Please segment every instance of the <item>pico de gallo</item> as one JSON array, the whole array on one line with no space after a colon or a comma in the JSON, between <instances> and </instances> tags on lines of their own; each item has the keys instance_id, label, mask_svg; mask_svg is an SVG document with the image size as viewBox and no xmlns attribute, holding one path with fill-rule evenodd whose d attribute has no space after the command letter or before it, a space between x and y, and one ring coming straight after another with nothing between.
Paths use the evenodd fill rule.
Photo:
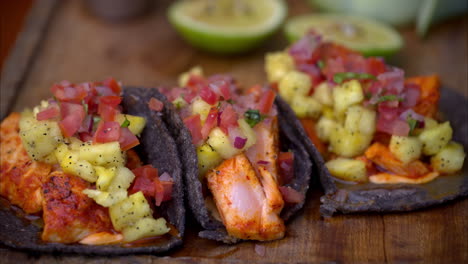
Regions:
<instances>
[{"instance_id":1,"label":"pico de gallo","mask_svg":"<svg viewBox=\"0 0 468 264\"><path fill-rule=\"evenodd\" d=\"M265 68L270 83L290 105L300 119L308 135L316 147L327 161L326 166L333 177L349 182L398 183L420 184L428 182L443 174L450 174L459 171L463 165L465 153L462 145L452 140L452 127L449 122L440 122L437 117L437 107L440 96L440 84L439 77L435 75L406 78L403 70L386 64L383 58L373 57L367 58L356 52L336 44L323 41L320 35L311 32L283 51L267 54Z\"/></svg>"},{"instance_id":2,"label":"pico de gallo","mask_svg":"<svg viewBox=\"0 0 468 264\"><path fill-rule=\"evenodd\" d=\"M303 201L303 195L290 187L285 186L294 176L293 162L294 156L292 152L280 152L277 110L274 104L276 93L270 89L257 85L250 87L244 94L231 76L223 75L204 76L201 68L197 67L180 76L179 87L164 89L163 92L174 105L192 137L192 142L195 146L198 160L199 179L208 190L204 193L207 208L224 224L230 236L241 239L262 240L278 239L284 237L285 225L279 215L285 204L294 204Z\"/></svg>"},{"instance_id":3,"label":"pico de gallo","mask_svg":"<svg viewBox=\"0 0 468 264\"><path fill-rule=\"evenodd\" d=\"M55 84L51 88L53 98L43 101L32 110L26 110L20 114L14 112L2 122L1 133L2 158L0 194L29 214L40 214L44 219L43 241L65 243L77 243L96 245L104 244L125 243L148 237L163 235L170 230L164 218L158 216L159 206L164 202L170 200L174 181L167 172L160 172L151 165L143 165L137 153L133 148L139 144L139 136L145 127L146 121L144 117L125 114L122 108L122 88L118 82L111 78L100 82L90 82L75 84L65 81ZM162 103L154 98L148 98L148 107L160 112Z\"/></svg>"}]
</instances>

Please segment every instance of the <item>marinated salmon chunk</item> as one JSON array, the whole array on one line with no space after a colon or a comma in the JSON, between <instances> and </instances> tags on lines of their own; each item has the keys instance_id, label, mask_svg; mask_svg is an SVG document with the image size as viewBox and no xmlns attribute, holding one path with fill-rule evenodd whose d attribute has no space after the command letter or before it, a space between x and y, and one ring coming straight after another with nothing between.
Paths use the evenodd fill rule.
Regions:
<instances>
[{"instance_id":1,"label":"marinated salmon chunk","mask_svg":"<svg viewBox=\"0 0 468 264\"><path fill-rule=\"evenodd\" d=\"M260 173L257 175L252 165L245 154L239 154L226 160L217 167L206 175L208 186L214 198L218 210L225 226L230 235L241 239L251 239L264 241L278 239L284 236L285 227L283 221L279 216L279 214L283 207L284 203L275 180L269 171L264 167L259 168Z\"/></svg>"},{"instance_id":2,"label":"marinated salmon chunk","mask_svg":"<svg viewBox=\"0 0 468 264\"><path fill-rule=\"evenodd\" d=\"M43 197L41 192L42 180L51 172L51 166L47 164L39 162L31 161L25 149L23 148L19 134L19 127L20 113L13 113L0 124L0 161L1 165L0 172L0 195L6 197L11 203L20 207L27 213L36 213L42 210Z\"/></svg>"},{"instance_id":3,"label":"marinated salmon chunk","mask_svg":"<svg viewBox=\"0 0 468 264\"><path fill-rule=\"evenodd\" d=\"M47 176L44 182L43 187L44 203L43 201L44 221L44 230L42 234L42 240L50 242L69 243L77 242L92 234L100 232L111 232L112 226L107 209L95 203L93 200L82 193L83 190L90 187L90 184L78 177L72 176L60 171L56 171Z\"/></svg>"}]
</instances>

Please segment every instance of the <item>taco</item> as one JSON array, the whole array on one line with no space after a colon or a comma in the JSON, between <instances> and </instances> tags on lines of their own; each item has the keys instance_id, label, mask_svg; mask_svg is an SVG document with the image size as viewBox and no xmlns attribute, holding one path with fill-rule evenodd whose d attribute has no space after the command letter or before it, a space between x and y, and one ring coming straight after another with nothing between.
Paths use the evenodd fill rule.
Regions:
<instances>
[{"instance_id":1,"label":"taco","mask_svg":"<svg viewBox=\"0 0 468 264\"><path fill-rule=\"evenodd\" d=\"M463 169L467 141L466 137L467 125L466 99L447 90L440 90L440 81L437 75L405 78L403 70L387 65L382 58L371 57L367 58L356 52L335 44L323 41L320 36L311 32L284 51L267 54L265 69L270 83L291 106L299 118L314 146L309 152L321 170L320 179L326 195L321 198L322 203L321 210L323 215L331 215L337 211L345 213L368 211L408 211L451 200L468 194L468 175L466 165ZM448 121L441 120L438 107L442 91L441 109L449 111Z\"/></svg>"},{"instance_id":2,"label":"taco","mask_svg":"<svg viewBox=\"0 0 468 264\"><path fill-rule=\"evenodd\" d=\"M107 255L143 253L161 253L181 245L184 232L185 211L183 203L182 167L175 142L167 127L165 119L164 98L156 89L132 88L123 89L113 78L101 82L74 84L64 81L52 86L53 98L43 101L33 109L11 114L1 123L1 155L0 192L3 201L0 213L0 243L13 248L38 252L66 252Z\"/></svg>"},{"instance_id":3,"label":"taco","mask_svg":"<svg viewBox=\"0 0 468 264\"><path fill-rule=\"evenodd\" d=\"M285 222L303 206L312 168L312 163L304 145L308 142L300 137L296 131L302 129L294 114L284 102L276 96L274 91L257 85L252 87L242 94L240 88L231 77L224 75L204 76L198 67L180 77L180 87L169 89L161 89L177 110L179 117L174 119L172 130L181 132L178 142L184 167L187 200L192 213L204 230L199 233L201 237L229 243L233 243L243 240L254 240L265 241L283 238L285 232Z\"/></svg>"}]
</instances>

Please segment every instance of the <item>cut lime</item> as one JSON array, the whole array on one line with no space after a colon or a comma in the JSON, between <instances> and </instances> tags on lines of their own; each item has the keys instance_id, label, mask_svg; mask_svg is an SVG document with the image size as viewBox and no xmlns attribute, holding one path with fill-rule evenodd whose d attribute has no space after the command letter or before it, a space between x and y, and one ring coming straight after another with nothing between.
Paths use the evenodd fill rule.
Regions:
<instances>
[{"instance_id":1,"label":"cut lime","mask_svg":"<svg viewBox=\"0 0 468 264\"><path fill-rule=\"evenodd\" d=\"M246 51L257 46L279 28L284 20L287 12L287 7L282 0L257 0L253 1L245 0L180 0L171 5L168 12L169 20L186 41L199 48L218 53L237 53Z\"/></svg>"},{"instance_id":2,"label":"cut lime","mask_svg":"<svg viewBox=\"0 0 468 264\"><path fill-rule=\"evenodd\" d=\"M399 33L391 27L370 19L359 17L340 14L314 14L295 17L286 22L285 29L285 33L290 42L294 42L301 38L307 32L312 29L317 33L322 35L326 41L331 41L345 46L349 48L360 52L367 56L386 56L394 53L400 49L403 45L403 41Z\"/></svg>"}]
</instances>

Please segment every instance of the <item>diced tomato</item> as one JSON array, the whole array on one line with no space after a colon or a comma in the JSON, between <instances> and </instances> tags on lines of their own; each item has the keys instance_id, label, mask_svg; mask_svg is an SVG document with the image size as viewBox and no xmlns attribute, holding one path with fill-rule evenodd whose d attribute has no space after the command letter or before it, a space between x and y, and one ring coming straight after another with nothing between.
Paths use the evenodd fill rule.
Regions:
<instances>
[{"instance_id":1,"label":"diced tomato","mask_svg":"<svg viewBox=\"0 0 468 264\"><path fill-rule=\"evenodd\" d=\"M311 119L307 118L301 118L300 121L307 135L319 152L324 156L327 154L327 147L319 138L316 132L315 125L315 121Z\"/></svg>"},{"instance_id":2,"label":"diced tomato","mask_svg":"<svg viewBox=\"0 0 468 264\"><path fill-rule=\"evenodd\" d=\"M153 97L149 99L148 105L151 110L157 111L161 111L163 109L164 105L161 101Z\"/></svg>"},{"instance_id":3,"label":"diced tomato","mask_svg":"<svg viewBox=\"0 0 468 264\"><path fill-rule=\"evenodd\" d=\"M278 159L278 164L279 174L281 177L281 182L282 184L286 184L290 182L294 177L294 156L293 152L279 152Z\"/></svg>"},{"instance_id":4,"label":"diced tomato","mask_svg":"<svg viewBox=\"0 0 468 264\"><path fill-rule=\"evenodd\" d=\"M237 120L238 122L238 115L231 105L228 105L223 111L220 116L218 125L223 132L227 134L228 134L229 128L232 127L237 127L238 125Z\"/></svg>"},{"instance_id":5,"label":"diced tomato","mask_svg":"<svg viewBox=\"0 0 468 264\"><path fill-rule=\"evenodd\" d=\"M385 72L387 68L383 59L374 57L371 57L366 59L367 65L367 73L369 73L375 76L377 76Z\"/></svg>"},{"instance_id":6,"label":"diced tomato","mask_svg":"<svg viewBox=\"0 0 468 264\"><path fill-rule=\"evenodd\" d=\"M218 110L216 107L212 107L214 108L211 108L209 113L201 130L202 138L204 140L206 139L213 128L217 125L218 114Z\"/></svg>"},{"instance_id":7,"label":"diced tomato","mask_svg":"<svg viewBox=\"0 0 468 264\"><path fill-rule=\"evenodd\" d=\"M194 91L198 91L201 87L206 85L207 84L205 78L201 76L192 74L189 78L186 85L190 90Z\"/></svg>"},{"instance_id":8,"label":"diced tomato","mask_svg":"<svg viewBox=\"0 0 468 264\"><path fill-rule=\"evenodd\" d=\"M118 109L114 106L106 104L101 103L98 107L98 113L104 121L114 121L115 116L119 113Z\"/></svg>"},{"instance_id":9,"label":"diced tomato","mask_svg":"<svg viewBox=\"0 0 468 264\"><path fill-rule=\"evenodd\" d=\"M80 140L84 142L88 142L93 140L93 136L90 133L86 132L80 132L82 133L78 133Z\"/></svg>"},{"instance_id":10,"label":"diced tomato","mask_svg":"<svg viewBox=\"0 0 468 264\"><path fill-rule=\"evenodd\" d=\"M153 183L155 191L154 196L155 200L155 204L156 206L160 206L164 198L164 187L158 177L156 177L155 179L154 177Z\"/></svg>"},{"instance_id":11,"label":"diced tomato","mask_svg":"<svg viewBox=\"0 0 468 264\"><path fill-rule=\"evenodd\" d=\"M117 106L121 103L122 99L122 97L118 96L101 96L99 99L99 100L101 104L105 104L116 107Z\"/></svg>"},{"instance_id":12,"label":"diced tomato","mask_svg":"<svg viewBox=\"0 0 468 264\"><path fill-rule=\"evenodd\" d=\"M110 88L115 95L119 95L121 92L121 87L118 83L114 78L110 77L102 82L105 86Z\"/></svg>"},{"instance_id":13,"label":"diced tomato","mask_svg":"<svg viewBox=\"0 0 468 264\"><path fill-rule=\"evenodd\" d=\"M201 132L201 121L200 116L201 115L197 114L186 118L183 121L185 125L189 130L191 134L192 138L192 142L195 146L196 145L200 144L203 138Z\"/></svg>"},{"instance_id":14,"label":"diced tomato","mask_svg":"<svg viewBox=\"0 0 468 264\"><path fill-rule=\"evenodd\" d=\"M417 103L413 108L414 111L422 115L430 117L434 117L437 112L438 104L440 97L440 93L439 89L440 85L440 78L436 75L432 75L428 76L422 76L410 78L409 77L406 81L407 84L415 84L420 86L421 93L419 99Z\"/></svg>"},{"instance_id":15,"label":"diced tomato","mask_svg":"<svg viewBox=\"0 0 468 264\"><path fill-rule=\"evenodd\" d=\"M257 84L250 87L246 92L246 94L252 94L254 96L255 100L258 100L262 95L262 86Z\"/></svg>"},{"instance_id":16,"label":"diced tomato","mask_svg":"<svg viewBox=\"0 0 468 264\"><path fill-rule=\"evenodd\" d=\"M126 151L136 146L140 143L137 137L126 127L122 127L121 129L120 127L120 135L119 139L120 147L123 151Z\"/></svg>"},{"instance_id":17,"label":"diced tomato","mask_svg":"<svg viewBox=\"0 0 468 264\"><path fill-rule=\"evenodd\" d=\"M40 112L36 115L37 120L42 121L42 120L46 120L58 117L61 114L57 105L52 105L54 106L50 106L46 109Z\"/></svg>"},{"instance_id":18,"label":"diced tomato","mask_svg":"<svg viewBox=\"0 0 468 264\"><path fill-rule=\"evenodd\" d=\"M270 111L273 105L276 95L275 91L269 90L261 97L259 104L258 105L260 113L264 114L268 114Z\"/></svg>"},{"instance_id":19,"label":"diced tomato","mask_svg":"<svg viewBox=\"0 0 468 264\"><path fill-rule=\"evenodd\" d=\"M155 194L155 185L153 184L154 180L158 178L158 170L150 165L146 165L134 169L131 171L135 174L135 179L132 185L129 189L129 193L132 194L141 191L147 197L153 197Z\"/></svg>"},{"instance_id":20,"label":"diced tomato","mask_svg":"<svg viewBox=\"0 0 468 264\"><path fill-rule=\"evenodd\" d=\"M135 150L131 149L129 149L126 153L127 160L125 166L131 170L138 168L142 166L142 162L138 154Z\"/></svg>"},{"instance_id":21,"label":"diced tomato","mask_svg":"<svg viewBox=\"0 0 468 264\"><path fill-rule=\"evenodd\" d=\"M59 127L61 128L62 134L66 137L70 137L77 132L81 125L85 117L85 112L83 106L79 104L62 102L60 105L61 119L62 119L59 123Z\"/></svg>"},{"instance_id":22,"label":"diced tomato","mask_svg":"<svg viewBox=\"0 0 468 264\"><path fill-rule=\"evenodd\" d=\"M224 100L229 100L231 99L231 95L230 86L228 82L224 81L219 87L221 95L222 96Z\"/></svg>"},{"instance_id":23,"label":"diced tomato","mask_svg":"<svg viewBox=\"0 0 468 264\"><path fill-rule=\"evenodd\" d=\"M162 185L164 189L164 195L162 201L167 201L172 199L172 193L174 182L172 181L163 181L161 180Z\"/></svg>"},{"instance_id":24,"label":"diced tomato","mask_svg":"<svg viewBox=\"0 0 468 264\"><path fill-rule=\"evenodd\" d=\"M195 91L186 91L188 92L184 93L183 98L186 102L190 104L192 102L193 98L195 98L197 96L197 92Z\"/></svg>"},{"instance_id":25,"label":"diced tomato","mask_svg":"<svg viewBox=\"0 0 468 264\"><path fill-rule=\"evenodd\" d=\"M282 195L285 202L288 203L294 204L302 202L305 198L304 195L292 188L287 186L280 186L279 189Z\"/></svg>"},{"instance_id":26,"label":"diced tomato","mask_svg":"<svg viewBox=\"0 0 468 264\"><path fill-rule=\"evenodd\" d=\"M408 123L398 118L390 119L388 119L383 116L379 115L379 117L377 123L377 131L399 136L408 136L410 129Z\"/></svg>"},{"instance_id":27,"label":"diced tomato","mask_svg":"<svg viewBox=\"0 0 468 264\"><path fill-rule=\"evenodd\" d=\"M51 90L55 97L60 101L65 102L69 102L80 103L87 95L87 93L85 89L81 86L77 86L69 85L65 86L60 84L56 84L51 87Z\"/></svg>"},{"instance_id":28,"label":"diced tomato","mask_svg":"<svg viewBox=\"0 0 468 264\"><path fill-rule=\"evenodd\" d=\"M211 105L213 105L219 100L219 96L208 86L203 86L199 92L200 97L207 103Z\"/></svg>"},{"instance_id":29,"label":"diced tomato","mask_svg":"<svg viewBox=\"0 0 468 264\"><path fill-rule=\"evenodd\" d=\"M97 129L94 135L93 142L94 143L104 143L108 142L119 141L120 135L120 126L118 122L109 121L101 121L99 124Z\"/></svg>"}]
</instances>

